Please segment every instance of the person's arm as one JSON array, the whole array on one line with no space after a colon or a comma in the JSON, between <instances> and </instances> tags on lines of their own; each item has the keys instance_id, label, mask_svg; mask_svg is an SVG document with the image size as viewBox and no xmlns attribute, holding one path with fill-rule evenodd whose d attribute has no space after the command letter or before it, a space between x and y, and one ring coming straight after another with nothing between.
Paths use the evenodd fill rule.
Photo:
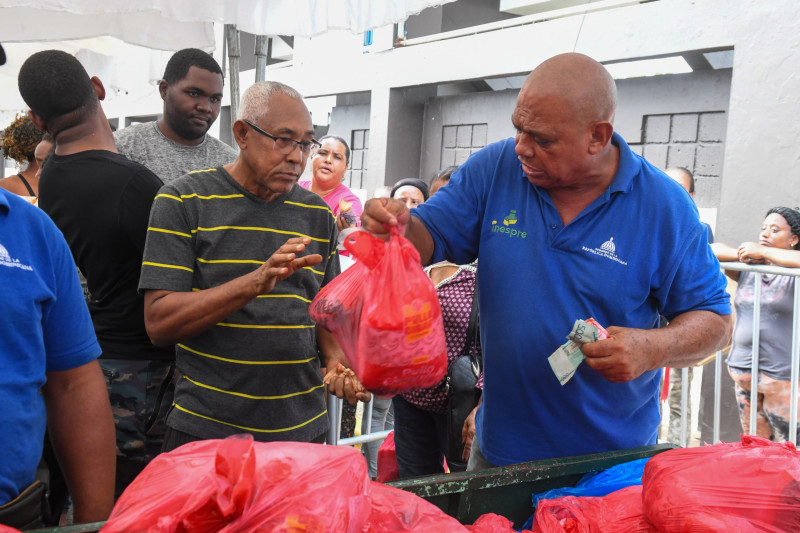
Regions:
<instances>
[{"instance_id":1,"label":"person's arm","mask_svg":"<svg viewBox=\"0 0 800 533\"><path fill-rule=\"evenodd\" d=\"M377 237L388 240L389 232L388 227L400 224L404 229L404 235L415 247L420 254L422 266L431 264L434 248L433 238L425 225L419 218L411 216L409 211L404 202L396 199L380 198L375 198L367 201L362 216L362 227Z\"/></svg>"},{"instance_id":2,"label":"person's arm","mask_svg":"<svg viewBox=\"0 0 800 533\"><path fill-rule=\"evenodd\" d=\"M41 390L46 403L48 426L55 451L67 481L70 495L74 504L74 518L76 523L101 521L107 519L114 503L114 488L116 453L115 446L115 429L105 380L96 360L69 370L47 372L47 382Z\"/></svg>"},{"instance_id":3,"label":"person's arm","mask_svg":"<svg viewBox=\"0 0 800 533\"><path fill-rule=\"evenodd\" d=\"M731 315L719 315L710 311L701 310L687 312L677 316L664 328L646 330L611 326L607 329L610 335L608 339L582 345L582 350L586 357L586 363L608 380L614 382L625 382L633 380L648 371L664 367L682 368L695 364L711 353L724 347L730 338L733 323Z\"/></svg>"},{"instance_id":4,"label":"person's arm","mask_svg":"<svg viewBox=\"0 0 800 533\"><path fill-rule=\"evenodd\" d=\"M715 242L709 245L719 262L735 262L739 261L738 249L724 243ZM725 270L725 275L733 280L738 282L740 271Z\"/></svg>"},{"instance_id":5,"label":"person's arm","mask_svg":"<svg viewBox=\"0 0 800 533\"><path fill-rule=\"evenodd\" d=\"M144 296L145 325L149 336L155 346L174 344L198 335L221 321L235 311L240 309L257 296L271 292L277 282L283 280L301 268L318 264L322 261L321 255L315 254L297 257L310 242L310 238L291 238L261 266L252 272L216 287L199 291L181 292L162 290L146 290Z\"/></svg>"},{"instance_id":6,"label":"person's arm","mask_svg":"<svg viewBox=\"0 0 800 533\"><path fill-rule=\"evenodd\" d=\"M741 245L737 251L738 255L738 260L742 262L758 264L770 263L775 265L795 268L800 267L800 250L789 249L770 247L753 242L746 242Z\"/></svg>"},{"instance_id":7,"label":"person's arm","mask_svg":"<svg viewBox=\"0 0 800 533\"><path fill-rule=\"evenodd\" d=\"M340 364L346 368L351 368L348 359L333 335L327 330L317 325L316 331L317 341L319 350L323 357L326 369L326 375L330 375L337 367ZM340 398L344 398L352 405L358 401L367 402L371 399L371 394L365 391L361 392L356 392L351 379L343 375L339 375L334 373L329 384L329 391L333 394Z\"/></svg>"},{"instance_id":8,"label":"person's arm","mask_svg":"<svg viewBox=\"0 0 800 533\"><path fill-rule=\"evenodd\" d=\"M472 442L476 435L476 413L482 402L482 394L479 398L478 403L465 420L462 430L462 441L464 444L464 449L462 453L462 460L466 463L468 462L471 451Z\"/></svg>"}]
</instances>

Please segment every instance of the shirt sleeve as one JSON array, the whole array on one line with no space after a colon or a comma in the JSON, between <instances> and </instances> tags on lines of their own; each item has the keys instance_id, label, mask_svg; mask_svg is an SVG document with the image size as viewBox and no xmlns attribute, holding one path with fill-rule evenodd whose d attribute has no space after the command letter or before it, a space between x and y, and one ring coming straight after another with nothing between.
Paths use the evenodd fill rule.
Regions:
<instances>
[{"instance_id":1,"label":"shirt sleeve","mask_svg":"<svg viewBox=\"0 0 800 533\"><path fill-rule=\"evenodd\" d=\"M660 303L659 313L671 321L680 314L691 311L706 310L722 315L731 315L730 296L726 291L727 283L718 261L709 246L706 227L698 223L692 237L686 241L683 254L677 258L675 267L666 270L667 273L660 286L656 288L655 295Z\"/></svg>"},{"instance_id":2,"label":"shirt sleeve","mask_svg":"<svg viewBox=\"0 0 800 533\"><path fill-rule=\"evenodd\" d=\"M77 269L67 244L63 237L54 229L54 234L50 239L49 247L53 270L54 297L42 305L42 327L45 350L47 358L46 371L67 370L81 366L97 358L101 353L101 348L97 342L93 326L77 273Z\"/></svg>"}]
</instances>

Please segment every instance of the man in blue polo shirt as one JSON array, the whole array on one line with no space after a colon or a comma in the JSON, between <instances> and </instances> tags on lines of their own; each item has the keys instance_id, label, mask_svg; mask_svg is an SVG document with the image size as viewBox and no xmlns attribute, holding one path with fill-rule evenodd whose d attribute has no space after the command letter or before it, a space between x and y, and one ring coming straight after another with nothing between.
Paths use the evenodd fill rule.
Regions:
<instances>
[{"instance_id":1,"label":"man in blue polo shirt","mask_svg":"<svg viewBox=\"0 0 800 533\"><path fill-rule=\"evenodd\" d=\"M41 455L46 422L72 497L76 522L91 522L106 519L113 504L114 452L114 426L104 377L96 360L100 352L70 251L62 235L46 214L16 195L0 190L0 284L3 302L0 308L0 365L3 369L0 380L0 410L3 427L0 433L0 506L12 501L33 483ZM4 512L0 523L21 527L34 525L15 523Z\"/></svg>"},{"instance_id":2,"label":"man in blue polo shirt","mask_svg":"<svg viewBox=\"0 0 800 533\"><path fill-rule=\"evenodd\" d=\"M605 451L655 443L659 424L658 388L662 366L689 366L725 344L731 328L729 299L717 261L710 250L695 206L677 184L632 151L611 126L617 102L614 81L601 65L585 55L570 53L550 58L533 71L521 89L512 118L516 136L490 145L467 159L440 193L410 213L401 202L385 199L368 200L363 219L366 229L380 235L386 234L385 224L405 224L405 235L416 245L425 264L447 259L461 265L480 258L478 285L485 373L483 400L477 412L477 443L473 443L469 469ZM565 340L575 320L592 317L608 328L611 338L583 346L587 359L562 387L546 360ZM669 318L670 325L657 330L659 313Z\"/></svg>"}]
</instances>

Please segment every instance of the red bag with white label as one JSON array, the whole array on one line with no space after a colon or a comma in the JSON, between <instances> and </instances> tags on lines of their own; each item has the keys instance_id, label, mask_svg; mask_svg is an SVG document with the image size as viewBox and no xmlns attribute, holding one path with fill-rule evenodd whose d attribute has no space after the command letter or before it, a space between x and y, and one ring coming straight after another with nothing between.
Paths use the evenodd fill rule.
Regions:
<instances>
[{"instance_id":1,"label":"red bag with white label","mask_svg":"<svg viewBox=\"0 0 800 533\"><path fill-rule=\"evenodd\" d=\"M345 246L357 260L363 262L367 269L364 279L357 347L353 363L355 372L366 389L380 396L390 396L416 388L430 387L441 380L447 370L447 355L441 310L435 288L422 269L419 254L410 241L403 237L399 228L393 227L388 241L383 241L366 232L355 232L346 238Z\"/></svg>"}]
</instances>

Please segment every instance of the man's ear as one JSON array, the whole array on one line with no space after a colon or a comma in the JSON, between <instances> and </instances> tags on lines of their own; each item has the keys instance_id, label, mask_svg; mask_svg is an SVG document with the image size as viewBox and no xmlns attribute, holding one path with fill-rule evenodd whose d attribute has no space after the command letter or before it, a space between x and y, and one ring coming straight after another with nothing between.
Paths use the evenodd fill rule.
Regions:
<instances>
[{"instance_id":1,"label":"man's ear","mask_svg":"<svg viewBox=\"0 0 800 533\"><path fill-rule=\"evenodd\" d=\"M589 145L589 154L595 155L603 151L613 136L613 125L607 121L600 121L594 123L590 126L591 130L591 135Z\"/></svg>"},{"instance_id":2,"label":"man's ear","mask_svg":"<svg viewBox=\"0 0 800 533\"><path fill-rule=\"evenodd\" d=\"M241 151L246 149L247 145L248 135L251 130L245 122L241 120L236 120L232 126L232 130L233 136Z\"/></svg>"},{"instance_id":3,"label":"man's ear","mask_svg":"<svg viewBox=\"0 0 800 533\"><path fill-rule=\"evenodd\" d=\"M166 98L167 91L168 87L168 83L166 80L162 79L159 83L158 88L159 86L159 92L162 99L163 100L167 99Z\"/></svg>"},{"instance_id":4,"label":"man's ear","mask_svg":"<svg viewBox=\"0 0 800 533\"><path fill-rule=\"evenodd\" d=\"M101 101L105 99L106 93L104 86L101 80L98 77L94 76L90 79L99 100Z\"/></svg>"},{"instance_id":5,"label":"man's ear","mask_svg":"<svg viewBox=\"0 0 800 533\"><path fill-rule=\"evenodd\" d=\"M28 114L31 120L34 124L36 128L43 132L47 132L46 123L44 119L40 116L34 112L29 110Z\"/></svg>"}]
</instances>

